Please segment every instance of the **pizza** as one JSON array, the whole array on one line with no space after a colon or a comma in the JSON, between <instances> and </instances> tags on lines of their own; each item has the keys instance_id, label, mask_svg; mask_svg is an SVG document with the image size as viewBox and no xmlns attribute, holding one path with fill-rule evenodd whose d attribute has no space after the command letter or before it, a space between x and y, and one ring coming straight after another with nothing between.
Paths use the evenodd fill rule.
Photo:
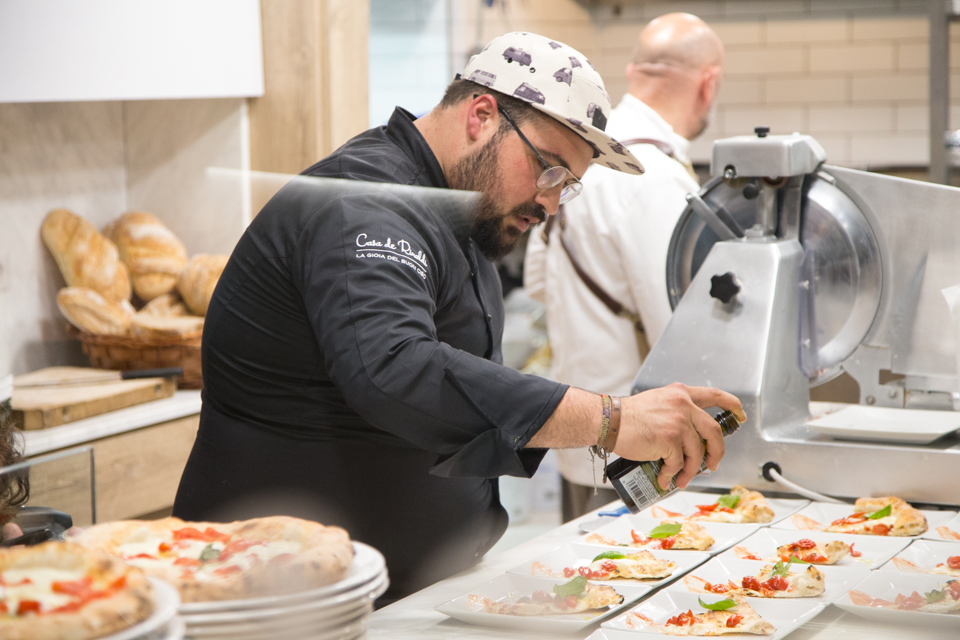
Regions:
<instances>
[{"instance_id":1,"label":"pizza","mask_svg":"<svg viewBox=\"0 0 960 640\"><path fill-rule=\"evenodd\" d=\"M346 575L353 558L353 548L346 530L286 516L272 516L230 523L188 522L173 517L149 521L121 521L95 525L74 538L79 544L108 552L177 587L184 602L238 599L288 593L319 587L339 581Z\"/></svg>"},{"instance_id":2,"label":"pizza","mask_svg":"<svg viewBox=\"0 0 960 640\"><path fill-rule=\"evenodd\" d=\"M792 558L811 564L817 564L830 565L834 564L851 553L851 546L842 541L836 540L828 542L822 546L812 540L804 538L795 542L783 545L777 548L777 553L780 560L784 562L790 562Z\"/></svg>"},{"instance_id":3,"label":"pizza","mask_svg":"<svg viewBox=\"0 0 960 640\"><path fill-rule=\"evenodd\" d=\"M733 597L790 598L815 597L822 595L825 589L825 578L822 572L813 565L808 565L804 571L790 571L792 564L779 562L775 565L765 566L758 574L744 577L739 585L730 580L725 584L712 584L694 575L689 575L684 578L684 583L691 592L723 594Z\"/></svg>"},{"instance_id":4,"label":"pizza","mask_svg":"<svg viewBox=\"0 0 960 640\"><path fill-rule=\"evenodd\" d=\"M915 536L924 533L927 529L926 517L919 511L898 497L882 497L878 498L860 498L855 501L853 515L834 521L824 529L828 532L888 536Z\"/></svg>"},{"instance_id":5,"label":"pizza","mask_svg":"<svg viewBox=\"0 0 960 640\"><path fill-rule=\"evenodd\" d=\"M541 590L515 600L509 599L497 601L478 595L468 595L468 607L494 614L521 616L537 616L570 614L603 609L622 604L623 596L619 594L610 586L590 583L582 576L577 576L567 583L555 585L552 594Z\"/></svg>"},{"instance_id":6,"label":"pizza","mask_svg":"<svg viewBox=\"0 0 960 640\"><path fill-rule=\"evenodd\" d=\"M152 587L142 571L106 554L66 542L50 542L35 546L0 549L0 638L7 640L89 640L121 631L148 618L154 610Z\"/></svg>"},{"instance_id":7,"label":"pizza","mask_svg":"<svg viewBox=\"0 0 960 640\"><path fill-rule=\"evenodd\" d=\"M750 490L741 484L732 488L729 494L720 496L716 502L703 505L696 505L698 512L690 516L688 520L699 520L729 523L770 523L774 516L773 510L769 507L765 498L760 492Z\"/></svg>"},{"instance_id":8,"label":"pizza","mask_svg":"<svg viewBox=\"0 0 960 640\"><path fill-rule=\"evenodd\" d=\"M595 557L589 565L577 567L566 567L561 571L553 571L540 562L534 562L531 566L531 574L536 575L571 578L579 574L589 580L632 579L661 579L672 575L678 566L674 562L657 558L649 551L644 550L634 554L626 554L614 551L603 552Z\"/></svg>"},{"instance_id":9,"label":"pizza","mask_svg":"<svg viewBox=\"0 0 960 640\"><path fill-rule=\"evenodd\" d=\"M695 614L690 610L672 617L662 624L658 624L641 614L632 611L626 614L625 624L629 629L659 632L666 635L681 636L714 636L728 634L745 634L766 635L776 631L774 625L764 619L752 609L746 601L731 601L734 606L721 610L709 610Z\"/></svg>"},{"instance_id":10,"label":"pizza","mask_svg":"<svg viewBox=\"0 0 960 640\"><path fill-rule=\"evenodd\" d=\"M852 590L848 592L850 600L853 604L860 606L867 606L905 611L916 611L945 614L960 612L960 580L949 580L943 588L921 594L915 590L909 597L899 593L892 602L884 599L874 598L858 590Z\"/></svg>"},{"instance_id":11,"label":"pizza","mask_svg":"<svg viewBox=\"0 0 960 640\"><path fill-rule=\"evenodd\" d=\"M893 563L902 571L946 575L956 577L960 577L960 555L948 557L946 562L939 563L930 568L924 568L919 566L914 563L899 557L893 558Z\"/></svg>"},{"instance_id":12,"label":"pizza","mask_svg":"<svg viewBox=\"0 0 960 640\"><path fill-rule=\"evenodd\" d=\"M680 523L669 520L665 520L650 532L640 533L632 529L630 542L622 543L599 534L592 534L585 539L587 543L597 543L610 546L648 547L652 549L671 550L705 550L711 547L715 541L700 524L688 522Z\"/></svg>"}]
</instances>

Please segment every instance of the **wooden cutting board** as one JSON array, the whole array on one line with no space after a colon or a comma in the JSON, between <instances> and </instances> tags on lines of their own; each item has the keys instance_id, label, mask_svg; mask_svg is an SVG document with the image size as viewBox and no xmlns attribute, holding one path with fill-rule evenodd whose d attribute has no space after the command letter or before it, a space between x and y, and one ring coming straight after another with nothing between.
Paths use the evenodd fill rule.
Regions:
<instances>
[{"instance_id":1,"label":"wooden cutting board","mask_svg":"<svg viewBox=\"0 0 960 640\"><path fill-rule=\"evenodd\" d=\"M80 367L51 367L15 377L11 404L13 421L20 429L31 430L53 427L135 405L172 396L177 388L173 379L149 378L101 383L82 384L83 380L105 373L105 370ZM50 381L75 383L68 386L18 388L18 385Z\"/></svg>"}]
</instances>

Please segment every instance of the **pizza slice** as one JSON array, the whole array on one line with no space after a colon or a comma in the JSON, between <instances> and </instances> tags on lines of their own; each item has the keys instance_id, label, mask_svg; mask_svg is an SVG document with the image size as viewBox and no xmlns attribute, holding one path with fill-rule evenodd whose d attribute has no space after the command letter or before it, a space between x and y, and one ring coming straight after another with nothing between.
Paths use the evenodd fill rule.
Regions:
<instances>
[{"instance_id":1,"label":"pizza slice","mask_svg":"<svg viewBox=\"0 0 960 640\"><path fill-rule=\"evenodd\" d=\"M468 595L468 607L494 614L521 616L537 616L570 614L603 609L622 604L623 596L619 594L610 586L590 583L582 576L577 576L567 583L555 585L552 594L545 591L536 591L530 596L524 596L514 601L503 600L497 601L478 595Z\"/></svg>"},{"instance_id":2,"label":"pizza slice","mask_svg":"<svg viewBox=\"0 0 960 640\"><path fill-rule=\"evenodd\" d=\"M603 544L609 546L648 547L652 549L671 550L707 550L716 542L701 525L690 522L681 523L665 519L661 524L645 534L631 530L631 541L627 543L622 543L598 534L592 534L586 538L586 542Z\"/></svg>"},{"instance_id":3,"label":"pizza slice","mask_svg":"<svg viewBox=\"0 0 960 640\"><path fill-rule=\"evenodd\" d=\"M851 553L851 546L842 541L836 540L831 541L821 546L812 540L804 538L795 542L783 545L777 548L777 553L781 561L788 562L794 559L811 564L833 565Z\"/></svg>"},{"instance_id":4,"label":"pizza slice","mask_svg":"<svg viewBox=\"0 0 960 640\"><path fill-rule=\"evenodd\" d=\"M721 495L713 504L697 505L698 512L692 515L687 519L731 523L766 523L771 522L775 514L768 504L764 496L759 492L750 490L741 484L732 488L729 494Z\"/></svg>"},{"instance_id":5,"label":"pizza slice","mask_svg":"<svg viewBox=\"0 0 960 640\"><path fill-rule=\"evenodd\" d=\"M899 593L893 602L884 599L874 598L858 590L849 590L849 597L852 603L859 606L867 606L905 611L916 611L946 614L960 611L960 580L949 580L943 588L921 594L915 590L909 597Z\"/></svg>"},{"instance_id":6,"label":"pizza slice","mask_svg":"<svg viewBox=\"0 0 960 640\"><path fill-rule=\"evenodd\" d=\"M706 608L705 612L695 614L690 610L672 617L662 624L657 624L647 617L635 612L628 612L625 622L628 629L659 632L666 635L681 636L714 636L728 634L746 634L765 635L773 633L776 629L773 624L765 620L750 607L746 601L725 600L711 604L705 603L700 599L700 604Z\"/></svg>"},{"instance_id":7,"label":"pizza slice","mask_svg":"<svg viewBox=\"0 0 960 640\"><path fill-rule=\"evenodd\" d=\"M898 497L881 497L879 498L860 498L855 502L853 512L850 516L833 521L825 530L829 532L887 536L917 536L927 531L927 521L922 513Z\"/></svg>"},{"instance_id":8,"label":"pizza slice","mask_svg":"<svg viewBox=\"0 0 960 640\"><path fill-rule=\"evenodd\" d=\"M154 610L153 591L143 572L108 555L67 542L51 542L35 546L0 549L0 638L7 640L51 640L63 638L74 640L88 640L121 631L149 617Z\"/></svg>"},{"instance_id":9,"label":"pizza slice","mask_svg":"<svg viewBox=\"0 0 960 640\"><path fill-rule=\"evenodd\" d=\"M825 589L825 576L812 564L802 571L790 571L792 564L779 562L775 565L765 566L758 574L744 577L739 585L730 580L725 584L708 582L695 575L689 575L684 578L684 583L690 592L723 594L734 597L789 598L816 597L822 595Z\"/></svg>"},{"instance_id":10,"label":"pizza slice","mask_svg":"<svg viewBox=\"0 0 960 640\"><path fill-rule=\"evenodd\" d=\"M577 567L566 567L560 572L551 570L540 562L534 562L531 566L531 574L538 575L571 578L579 574L588 580L633 579L659 579L671 576L678 566L674 562L657 558L649 551L644 550L634 554L626 554L614 551L603 552L595 557L588 565Z\"/></svg>"},{"instance_id":11,"label":"pizza slice","mask_svg":"<svg viewBox=\"0 0 960 640\"><path fill-rule=\"evenodd\" d=\"M108 552L177 587L184 602L236 599L295 592L318 587L338 581L344 577L353 559L353 549L347 533L342 529L286 516L273 516L229 523L186 522L174 517L150 521L119 521L92 526L74 539L80 544Z\"/></svg>"}]
</instances>

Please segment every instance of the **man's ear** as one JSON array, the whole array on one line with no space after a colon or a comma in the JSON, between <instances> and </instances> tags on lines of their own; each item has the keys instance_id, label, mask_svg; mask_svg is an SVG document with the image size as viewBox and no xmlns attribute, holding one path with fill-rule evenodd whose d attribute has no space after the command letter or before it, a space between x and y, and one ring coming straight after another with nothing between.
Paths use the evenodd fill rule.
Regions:
<instances>
[{"instance_id":1,"label":"man's ear","mask_svg":"<svg viewBox=\"0 0 960 640\"><path fill-rule=\"evenodd\" d=\"M632 62L628 62L625 68L625 73L628 80L632 79L634 74L636 70L636 65Z\"/></svg>"},{"instance_id":2,"label":"man's ear","mask_svg":"<svg viewBox=\"0 0 960 640\"><path fill-rule=\"evenodd\" d=\"M496 100L492 95L484 94L475 97L469 104L467 114L467 134L471 142L484 140L499 128L499 114Z\"/></svg>"},{"instance_id":3,"label":"man's ear","mask_svg":"<svg viewBox=\"0 0 960 640\"><path fill-rule=\"evenodd\" d=\"M702 72L700 86L700 98L706 106L712 105L718 94L720 76L722 72L722 68L718 66L713 66L706 69Z\"/></svg>"}]
</instances>

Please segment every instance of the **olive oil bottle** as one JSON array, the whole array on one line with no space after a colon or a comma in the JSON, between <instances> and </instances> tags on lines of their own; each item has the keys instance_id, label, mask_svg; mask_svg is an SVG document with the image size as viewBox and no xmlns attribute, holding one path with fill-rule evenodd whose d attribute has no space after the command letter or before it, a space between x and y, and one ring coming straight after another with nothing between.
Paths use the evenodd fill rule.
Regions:
<instances>
[{"instance_id":1,"label":"olive oil bottle","mask_svg":"<svg viewBox=\"0 0 960 640\"><path fill-rule=\"evenodd\" d=\"M639 512L679 489L673 479L668 489L662 489L656 481L664 460L638 462L620 458L606 466L607 475L619 495L632 514ZM725 438L740 429L740 424L730 411L724 411L714 417L720 425ZM706 470L705 459L699 470L700 474Z\"/></svg>"}]
</instances>

